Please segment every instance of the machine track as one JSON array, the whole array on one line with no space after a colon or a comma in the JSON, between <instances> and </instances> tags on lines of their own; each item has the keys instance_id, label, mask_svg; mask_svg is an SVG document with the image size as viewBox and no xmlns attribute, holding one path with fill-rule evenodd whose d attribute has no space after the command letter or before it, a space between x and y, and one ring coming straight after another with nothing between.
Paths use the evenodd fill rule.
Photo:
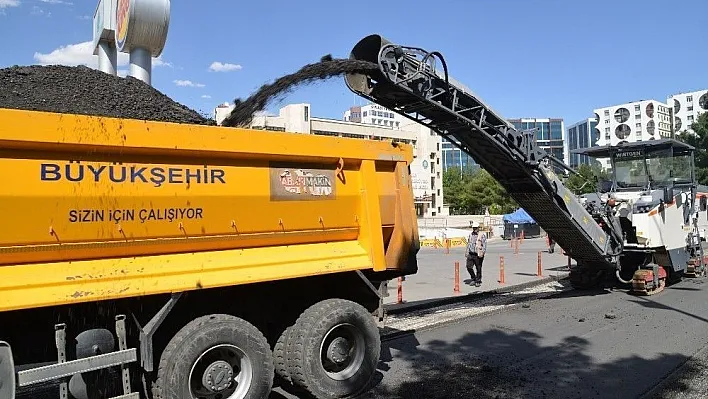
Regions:
<instances>
[{"instance_id":1,"label":"machine track","mask_svg":"<svg viewBox=\"0 0 708 399\"><path fill-rule=\"evenodd\" d=\"M640 296L648 296L657 294L663 291L666 285L667 275L666 270L660 266L658 268L658 278L655 284L653 270L649 269L641 269L636 271L633 276L632 283L632 294Z\"/></svg>"},{"instance_id":2,"label":"machine track","mask_svg":"<svg viewBox=\"0 0 708 399\"><path fill-rule=\"evenodd\" d=\"M706 262L705 258L702 263L700 258L696 258L694 257L688 261L687 268L684 274L684 276L692 278L703 277L707 275L707 271L705 266Z\"/></svg>"}]
</instances>

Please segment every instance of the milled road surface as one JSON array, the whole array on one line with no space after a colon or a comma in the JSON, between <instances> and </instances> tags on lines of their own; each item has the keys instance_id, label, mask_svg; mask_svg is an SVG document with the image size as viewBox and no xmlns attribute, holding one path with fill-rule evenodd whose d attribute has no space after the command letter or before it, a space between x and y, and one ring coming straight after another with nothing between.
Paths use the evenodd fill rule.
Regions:
<instances>
[{"instance_id":1,"label":"milled road surface","mask_svg":"<svg viewBox=\"0 0 708 399\"><path fill-rule=\"evenodd\" d=\"M577 291L563 292L554 297L527 302L493 315L460 319L451 324L440 325L383 343L378 385L364 398L593 398L706 397L707 390L699 378L705 374L707 348L689 362L685 361L708 344L708 292L705 279L687 279L656 296L634 297L621 290L592 292L581 295ZM674 369L683 365L683 369L673 374ZM651 390L663 381L661 389Z\"/></svg>"}]
</instances>

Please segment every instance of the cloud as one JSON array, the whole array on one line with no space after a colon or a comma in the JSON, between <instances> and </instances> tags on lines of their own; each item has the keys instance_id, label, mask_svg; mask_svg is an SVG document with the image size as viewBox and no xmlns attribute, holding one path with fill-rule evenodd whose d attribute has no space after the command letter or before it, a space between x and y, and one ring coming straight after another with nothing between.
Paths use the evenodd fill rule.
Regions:
<instances>
[{"instance_id":1,"label":"cloud","mask_svg":"<svg viewBox=\"0 0 708 399\"><path fill-rule=\"evenodd\" d=\"M3 16L7 14L5 9L11 7L17 7L21 4L19 0L0 0L0 16Z\"/></svg>"},{"instance_id":2,"label":"cloud","mask_svg":"<svg viewBox=\"0 0 708 399\"><path fill-rule=\"evenodd\" d=\"M206 99L210 99L213 98L209 95L202 95L201 98Z\"/></svg>"},{"instance_id":3,"label":"cloud","mask_svg":"<svg viewBox=\"0 0 708 399\"><path fill-rule=\"evenodd\" d=\"M153 67L161 67L163 66L172 68L173 66L173 64L172 63L163 61L160 55L160 57L152 59L152 63Z\"/></svg>"},{"instance_id":4,"label":"cloud","mask_svg":"<svg viewBox=\"0 0 708 399\"><path fill-rule=\"evenodd\" d=\"M32 7L31 15L46 15L46 17L50 17L51 16L51 12L50 11L46 11L40 7L39 7L35 5L35 6Z\"/></svg>"},{"instance_id":5,"label":"cloud","mask_svg":"<svg viewBox=\"0 0 708 399\"><path fill-rule=\"evenodd\" d=\"M174 82L177 86L186 87L205 87L205 84L195 83L189 80L174 80Z\"/></svg>"},{"instance_id":6,"label":"cloud","mask_svg":"<svg viewBox=\"0 0 708 399\"><path fill-rule=\"evenodd\" d=\"M73 2L71 2L60 0L40 0L41 2L49 4L56 4L69 5L73 5Z\"/></svg>"},{"instance_id":7,"label":"cloud","mask_svg":"<svg viewBox=\"0 0 708 399\"><path fill-rule=\"evenodd\" d=\"M77 19L84 20L92 20L92 17L88 15L80 15L82 16L77 16Z\"/></svg>"},{"instance_id":8,"label":"cloud","mask_svg":"<svg viewBox=\"0 0 708 399\"><path fill-rule=\"evenodd\" d=\"M93 55L92 41L84 42L62 46L48 53L34 52L34 60L41 65L64 65L71 66L84 65L96 69L98 68L98 56ZM120 52L119 51L117 59L118 67L129 65L129 54ZM163 61L160 57L151 59L153 67L164 67L162 66L172 67L171 63Z\"/></svg>"},{"instance_id":9,"label":"cloud","mask_svg":"<svg viewBox=\"0 0 708 399\"><path fill-rule=\"evenodd\" d=\"M0 0L0 9L12 7L17 7L20 5L20 1L18 0Z\"/></svg>"},{"instance_id":10,"label":"cloud","mask_svg":"<svg viewBox=\"0 0 708 399\"><path fill-rule=\"evenodd\" d=\"M210 64L209 71L214 72L229 72L242 69L242 65L227 63L223 63L215 61L211 65Z\"/></svg>"}]
</instances>

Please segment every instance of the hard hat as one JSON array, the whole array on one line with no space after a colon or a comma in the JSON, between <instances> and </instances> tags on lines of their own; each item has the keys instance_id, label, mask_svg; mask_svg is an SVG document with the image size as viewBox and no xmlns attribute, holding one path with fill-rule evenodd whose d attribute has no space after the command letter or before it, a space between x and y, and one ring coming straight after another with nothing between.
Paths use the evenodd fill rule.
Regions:
<instances>
[{"instance_id":1,"label":"hard hat","mask_svg":"<svg viewBox=\"0 0 708 399\"><path fill-rule=\"evenodd\" d=\"M472 226L472 228L479 228L480 226L480 225L477 221L473 221Z\"/></svg>"}]
</instances>

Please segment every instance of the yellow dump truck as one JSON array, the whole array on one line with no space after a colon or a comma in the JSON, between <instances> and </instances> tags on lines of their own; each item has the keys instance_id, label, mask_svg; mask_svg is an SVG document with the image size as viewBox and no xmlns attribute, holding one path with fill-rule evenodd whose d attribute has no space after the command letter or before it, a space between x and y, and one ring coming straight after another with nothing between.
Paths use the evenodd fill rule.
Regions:
<instances>
[{"instance_id":1,"label":"yellow dump truck","mask_svg":"<svg viewBox=\"0 0 708 399\"><path fill-rule=\"evenodd\" d=\"M157 398L266 398L275 384L319 398L350 397L365 389L377 366L380 343L376 318L380 316L386 280L418 271L415 256L419 246L409 170L413 148L397 143L287 133L18 110L0 109L0 398L37 397L46 390L62 398L152 397Z\"/></svg>"}]
</instances>

